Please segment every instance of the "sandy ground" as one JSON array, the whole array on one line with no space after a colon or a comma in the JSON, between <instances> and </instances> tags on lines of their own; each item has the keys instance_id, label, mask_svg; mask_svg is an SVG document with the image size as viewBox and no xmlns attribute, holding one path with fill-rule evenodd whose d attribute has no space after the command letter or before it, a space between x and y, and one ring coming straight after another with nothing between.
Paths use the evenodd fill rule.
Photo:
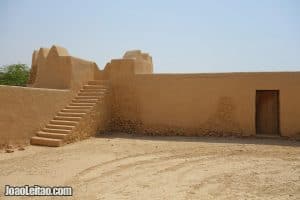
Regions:
<instances>
[{"instance_id":1,"label":"sandy ground","mask_svg":"<svg viewBox=\"0 0 300 200\"><path fill-rule=\"evenodd\" d=\"M7 198L3 196L5 184L14 185L34 184L51 186L62 185L71 185L74 189L74 196L67 199L175 199L300 199L300 142L270 139L247 139L213 138L161 137L135 137L123 134L116 134L99 138L93 138L59 148L52 148L33 146L28 146L25 151L19 151L12 153L0 153L0 199L63 199L56 197L17 198L13 197Z\"/></svg>"}]
</instances>

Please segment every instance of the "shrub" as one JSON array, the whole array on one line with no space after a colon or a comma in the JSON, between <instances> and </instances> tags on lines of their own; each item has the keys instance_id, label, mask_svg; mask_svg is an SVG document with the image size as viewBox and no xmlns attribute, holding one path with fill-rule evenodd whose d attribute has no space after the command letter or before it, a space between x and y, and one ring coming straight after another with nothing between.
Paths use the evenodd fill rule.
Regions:
<instances>
[{"instance_id":1,"label":"shrub","mask_svg":"<svg viewBox=\"0 0 300 200\"><path fill-rule=\"evenodd\" d=\"M29 67L25 64L12 64L14 65L10 65L1 67L0 71L0 84L5 85L24 86L26 86L29 76L29 71L30 71Z\"/></svg>"}]
</instances>

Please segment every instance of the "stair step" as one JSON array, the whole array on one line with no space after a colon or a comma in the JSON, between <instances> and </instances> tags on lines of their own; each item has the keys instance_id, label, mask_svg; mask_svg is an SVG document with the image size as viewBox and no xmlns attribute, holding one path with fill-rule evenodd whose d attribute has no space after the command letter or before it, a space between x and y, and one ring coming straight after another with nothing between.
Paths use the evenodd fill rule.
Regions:
<instances>
[{"instance_id":1,"label":"stair step","mask_svg":"<svg viewBox=\"0 0 300 200\"><path fill-rule=\"evenodd\" d=\"M108 89L106 88L95 89L91 88L92 89L80 89L80 92L86 93L87 92L108 92Z\"/></svg>"},{"instance_id":2,"label":"stair step","mask_svg":"<svg viewBox=\"0 0 300 200\"><path fill-rule=\"evenodd\" d=\"M76 96L75 99L96 99L96 100L100 98L102 96Z\"/></svg>"},{"instance_id":3,"label":"stair step","mask_svg":"<svg viewBox=\"0 0 300 200\"><path fill-rule=\"evenodd\" d=\"M55 116L54 119L56 120L71 121L76 121L76 122L80 121L81 117L73 117L59 116Z\"/></svg>"},{"instance_id":4,"label":"stair step","mask_svg":"<svg viewBox=\"0 0 300 200\"><path fill-rule=\"evenodd\" d=\"M45 132L43 131L39 131L37 134L37 136L42 137L56 139L64 139L66 138L68 134L52 133Z\"/></svg>"},{"instance_id":5,"label":"stair step","mask_svg":"<svg viewBox=\"0 0 300 200\"><path fill-rule=\"evenodd\" d=\"M57 116L58 114L58 116L69 117L82 117L87 113L74 113L62 112L58 112Z\"/></svg>"},{"instance_id":6,"label":"stair step","mask_svg":"<svg viewBox=\"0 0 300 200\"><path fill-rule=\"evenodd\" d=\"M109 84L109 81L107 80L90 80L92 81L88 81L88 85L96 85L105 84Z\"/></svg>"},{"instance_id":7,"label":"stair step","mask_svg":"<svg viewBox=\"0 0 300 200\"><path fill-rule=\"evenodd\" d=\"M84 84L83 89L98 89L109 88L107 86L103 85L85 85Z\"/></svg>"},{"instance_id":8,"label":"stair step","mask_svg":"<svg viewBox=\"0 0 300 200\"><path fill-rule=\"evenodd\" d=\"M73 130L74 126L60 125L51 124L47 124L46 127L46 128L55 129L72 130Z\"/></svg>"},{"instance_id":9,"label":"stair step","mask_svg":"<svg viewBox=\"0 0 300 200\"><path fill-rule=\"evenodd\" d=\"M95 103L99 101L99 99L73 99L72 102L75 103Z\"/></svg>"},{"instance_id":10,"label":"stair step","mask_svg":"<svg viewBox=\"0 0 300 200\"><path fill-rule=\"evenodd\" d=\"M58 129L44 128L43 127L42 131L50 133L54 133L67 134L71 133L71 130Z\"/></svg>"},{"instance_id":11,"label":"stair step","mask_svg":"<svg viewBox=\"0 0 300 200\"><path fill-rule=\"evenodd\" d=\"M86 109L62 109L61 112L76 113L86 113L89 111Z\"/></svg>"},{"instance_id":12,"label":"stair step","mask_svg":"<svg viewBox=\"0 0 300 200\"><path fill-rule=\"evenodd\" d=\"M89 92L82 92L78 93L78 96L97 96L97 97L105 95L106 92L91 92L87 91Z\"/></svg>"},{"instance_id":13,"label":"stair step","mask_svg":"<svg viewBox=\"0 0 300 200\"><path fill-rule=\"evenodd\" d=\"M72 102L71 104L70 102L70 106L93 106L97 103L91 102L93 103L76 103Z\"/></svg>"},{"instance_id":14,"label":"stair step","mask_svg":"<svg viewBox=\"0 0 300 200\"><path fill-rule=\"evenodd\" d=\"M42 130L37 132L37 136L32 137L30 141L31 145L39 145L55 147L62 146L64 141L68 135L72 133L72 131L79 122L83 116L91 110L101 99L104 95L108 93L110 88L108 80L93 80L88 82L88 84L83 86L83 87L78 94L72 101L72 102L59 112L57 114Z\"/></svg>"},{"instance_id":15,"label":"stair step","mask_svg":"<svg viewBox=\"0 0 300 200\"><path fill-rule=\"evenodd\" d=\"M53 147L58 147L63 145L63 141L60 139L44 138L46 137L43 137L35 136L31 138L30 143L33 145L39 145Z\"/></svg>"},{"instance_id":16,"label":"stair step","mask_svg":"<svg viewBox=\"0 0 300 200\"><path fill-rule=\"evenodd\" d=\"M75 126L79 123L74 121L70 121L56 120L50 120L50 124L64 125L71 126Z\"/></svg>"},{"instance_id":17,"label":"stair step","mask_svg":"<svg viewBox=\"0 0 300 200\"><path fill-rule=\"evenodd\" d=\"M93 108L93 106L66 106L66 109L89 109Z\"/></svg>"}]
</instances>

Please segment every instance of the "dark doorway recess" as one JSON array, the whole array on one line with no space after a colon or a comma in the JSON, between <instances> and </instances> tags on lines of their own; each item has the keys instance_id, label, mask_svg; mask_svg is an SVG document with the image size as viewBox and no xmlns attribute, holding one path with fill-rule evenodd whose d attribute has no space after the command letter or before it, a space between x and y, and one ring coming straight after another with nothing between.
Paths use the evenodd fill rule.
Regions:
<instances>
[{"instance_id":1,"label":"dark doorway recess","mask_svg":"<svg viewBox=\"0 0 300 200\"><path fill-rule=\"evenodd\" d=\"M259 135L278 135L280 134L279 127L279 91L277 90L257 90L256 93L256 134Z\"/></svg>"}]
</instances>

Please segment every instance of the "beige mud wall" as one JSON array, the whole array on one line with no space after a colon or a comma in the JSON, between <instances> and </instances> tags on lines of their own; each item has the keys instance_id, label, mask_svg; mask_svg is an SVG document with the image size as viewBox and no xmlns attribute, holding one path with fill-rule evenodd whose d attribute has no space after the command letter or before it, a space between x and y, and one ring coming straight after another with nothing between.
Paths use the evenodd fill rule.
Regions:
<instances>
[{"instance_id":1,"label":"beige mud wall","mask_svg":"<svg viewBox=\"0 0 300 200\"><path fill-rule=\"evenodd\" d=\"M67 50L61 47L53 46L50 49L41 47L38 51L34 51L32 57L32 69L29 82L27 88L6 86L0 86L0 147L6 144L28 144L30 139L37 131L42 129L55 115L59 111L66 106L82 87L90 81L95 79L96 75L101 72L95 63L74 57L70 56ZM84 118L76 129L72 140L78 140L108 129L110 118L110 110L111 106L110 95L106 95L104 99L88 114ZM105 77L107 78L109 72L105 71ZM104 77L100 77L102 80Z\"/></svg>"},{"instance_id":2,"label":"beige mud wall","mask_svg":"<svg viewBox=\"0 0 300 200\"><path fill-rule=\"evenodd\" d=\"M32 72L30 75L30 86L40 88L63 89L70 89L74 92L78 91L80 88L90 80L93 80L95 76L94 74L97 68L96 63L77 58L69 55L68 51L65 48L53 45L50 49L44 48L40 48L39 51L34 51L32 58Z\"/></svg>"},{"instance_id":3,"label":"beige mud wall","mask_svg":"<svg viewBox=\"0 0 300 200\"><path fill-rule=\"evenodd\" d=\"M112 93L111 98L111 124L110 129L113 131L122 131L131 132L136 131L137 111L137 99L134 82L133 81L135 74L149 74L153 72L152 58L147 54L140 51L129 51L125 53L122 59L114 59L109 63L105 66L104 72L110 81Z\"/></svg>"},{"instance_id":4,"label":"beige mud wall","mask_svg":"<svg viewBox=\"0 0 300 200\"><path fill-rule=\"evenodd\" d=\"M77 91L82 88L83 85L87 84L88 81L93 80L95 75L94 74L95 72L98 68L96 64L96 63L73 57L71 57L71 78L70 83L71 83L70 87L73 91Z\"/></svg>"},{"instance_id":5,"label":"beige mud wall","mask_svg":"<svg viewBox=\"0 0 300 200\"><path fill-rule=\"evenodd\" d=\"M72 71L71 67L71 58L65 49L55 46L50 49L42 48L36 53L34 52L32 57L33 57L32 67L36 67L36 74L34 84L33 82L32 87L44 88L59 89L69 89L71 86L71 75Z\"/></svg>"},{"instance_id":6,"label":"beige mud wall","mask_svg":"<svg viewBox=\"0 0 300 200\"><path fill-rule=\"evenodd\" d=\"M256 90L280 90L280 127L281 135L286 136L293 136L300 133L300 109L298 105L300 101L300 95L296 92L300 90L300 73L244 73L222 74L177 74L179 75L166 74L124 75L113 83L118 92L114 98L113 123L113 129L129 132L144 133L158 135L239 135L247 136L250 135L255 135L255 100Z\"/></svg>"},{"instance_id":7,"label":"beige mud wall","mask_svg":"<svg viewBox=\"0 0 300 200\"><path fill-rule=\"evenodd\" d=\"M145 53L139 50L131 50L133 51L128 51L124 54L123 59L133 59L134 61L133 67L135 75L136 74L152 74L153 72L153 68L152 57L147 53Z\"/></svg>"},{"instance_id":8,"label":"beige mud wall","mask_svg":"<svg viewBox=\"0 0 300 200\"><path fill-rule=\"evenodd\" d=\"M97 69L99 68L95 68L94 73L94 78L97 80L110 80L113 82L117 82L111 79L116 79L123 78L129 74L152 74L153 72L153 67L152 58L149 54L142 52L139 50L134 50L132 51L127 51L121 59L114 59L110 61L112 62L107 63L104 69L102 70Z\"/></svg>"},{"instance_id":9,"label":"beige mud wall","mask_svg":"<svg viewBox=\"0 0 300 200\"><path fill-rule=\"evenodd\" d=\"M54 117L57 112L67 105L71 99L72 96L70 90L58 90L48 89L30 88L7 86L0 86L0 147L5 144L28 144L30 139L36 132L42 128Z\"/></svg>"}]
</instances>

